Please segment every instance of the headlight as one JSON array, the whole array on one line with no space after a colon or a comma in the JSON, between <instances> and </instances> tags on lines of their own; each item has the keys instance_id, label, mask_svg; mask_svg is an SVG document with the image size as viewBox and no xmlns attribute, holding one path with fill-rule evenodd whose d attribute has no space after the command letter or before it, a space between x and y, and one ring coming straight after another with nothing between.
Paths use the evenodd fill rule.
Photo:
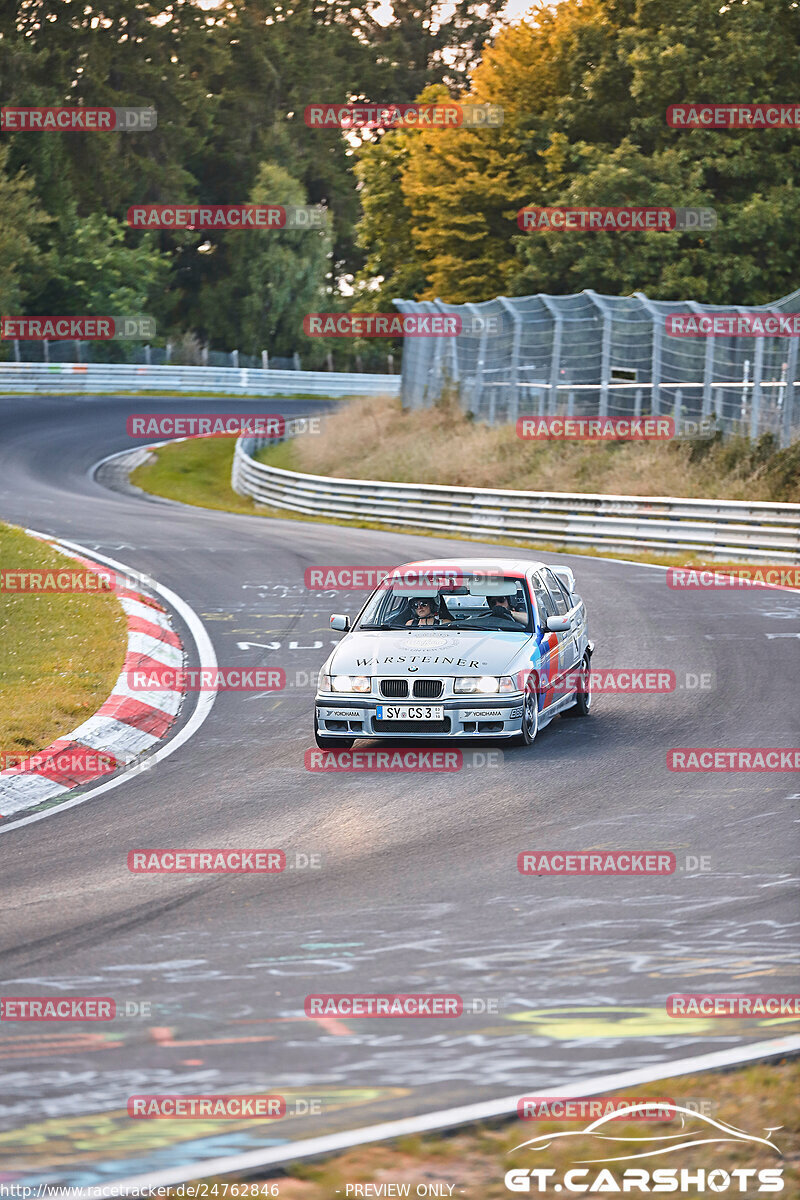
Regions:
<instances>
[{"instance_id":1,"label":"headlight","mask_svg":"<svg viewBox=\"0 0 800 1200\"><path fill-rule=\"evenodd\" d=\"M332 690L331 679L330 675L323 669L320 670L318 677L317 686L317 692L328 692Z\"/></svg>"},{"instance_id":2,"label":"headlight","mask_svg":"<svg viewBox=\"0 0 800 1200\"><path fill-rule=\"evenodd\" d=\"M507 676L497 677L482 676L484 677L457 677L454 681L454 694L488 694L512 692L518 691L513 679Z\"/></svg>"},{"instance_id":3,"label":"headlight","mask_svg":"<svg viewBox=\"0 0 800 1200\"><path fill-rule=\"evenodd\" d=\"M335 675L332 680L332 690L336 692L362 693L371 691L371 681L370 677L342 675Z\"/></svg>"}]
</instances>

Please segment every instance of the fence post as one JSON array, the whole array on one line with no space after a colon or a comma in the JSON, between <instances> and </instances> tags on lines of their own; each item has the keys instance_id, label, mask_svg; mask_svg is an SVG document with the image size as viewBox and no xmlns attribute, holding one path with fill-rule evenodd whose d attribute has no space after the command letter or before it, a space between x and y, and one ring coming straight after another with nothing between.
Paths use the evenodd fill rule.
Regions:
<instances>
[{"instance_id":1,"label":"fence post","mask_svg":"<svg viewBox=\"0 0 800 1200\"><path fill-rule=\"evenodd\" d=\"M675 436L680 436L680 425L682 410L682 390L678 388L675 396L673 416L675 432Z\"/></svg>"},{"instance_id":2,"label":"fence post","mask_svg":"<svg viewBox=\"0 0 800 1200\"><path fill-rule=\"evenodd\" d=\"M262 349L261 353L262 367L263 370L268 370L269 357L268 350Z\"/></svg>"},{"instance_id":3,"label":"fence post","mask_svg":"<svg viewBox=\"0 0 800 1200\"><path fill-rule=\"evenodd\" d=\"M49 364L49 344L48 339L45 338L43 342L43 348L44 362Z\"/></svg>"},{"instance_id":4,"label":"fence post","mask_svg":"<svg viewBox=\"0 0 800 1200\"><path fill-rule=\"evenodd\" d=\"M233 349L230 354L231 359L231 363L234 368L238 368L239 364L239 354L238 349Z\"/></svg>"},{"instance_id":5,"label":"fence post","mask_svg":"<svg viewBox=\"0 0 800 1200\"><path fill-rule=\"evenodd\" d=\"M151 364L151 348L149 344L145 344L144 349L145 364L148 366Z\"/></svg>"},{"instance_id":6,"label":"fence post","mask_svg":"<svg viewBox=\"0 0 800 1200\"><path fill-rule=\"evenodd\" d=\"M651 324L652 349L651 354L651 414L656 415L660 414L660 396L662 357L662 342L663 322L661 314L655 303L648 298L643 292L636 291L632 294L643 306L650 316Z\"/></svg>"},{"instance_id":7,"label":"fence post","mask_svg":"<svg viewBox=\"0 0 800 1200\"><path fill-rule=\"evenodd\" d=\"M797 372L798 350L798 340L795 336L789 339L787 363L786 387L784 391L781 436L781 447L785 448L789 446L791 439L793 421L795 378Z\"/></svg>"},{"instance_id":8,"label":"fence post","mask_svg":"<svg viewBox=\"0 0 800 1200\"><path fill-rule=\"evenodd\" d=\"M557 406L563 326L563 317L550 295L540 293L538 297L547 309L553 324L553 338L551 347L550 390L548 400L548 411L551 415L555 414ZM544 414L540 404L540 415Z\"/></svg>"},{"instance_id":9,"label":"fence post","mask_svg":"<svg viewBox=\"0 0 800 1200\"><path fill-rule=\"evenodd\" d=\"M205 343L202 348L202 364L204 367L208 367L209 352L209 348L208 343Z\"/></svg>"},{"instance_id":10,"label":"fence post","mask_svg":"<svg viewBox=\"0 0 800 1200\"><path fill-rule=\"evenodd\" d=\"M601 367L600 396L598 416L603 417L608 416L608 403L610 367L612 322L611 314L605 302L591 289L584 289L584 293L601 313L603 322L601 350Z\"/></svg>"},{"instance_id":11,"label":"fence post","mask_svg":"<svg viewBox=\"0 0 800 1200\"><path fill-rule=\"evenodd\" d=\"M573 390L569 390L568 394L567 403L567 416L570 417L574 415L574 410L575 394Z\"/></svg>"},{"instance_id":12,"label":"fence post","mask_svg":"<svg viewBox=\"0 0 800 1200\"><path fill-rule=\"evenodd\" d=\"M484 320L481 330L478 351L471 408L472 413L478 414L482 400L484 367L486 348L487 325ZM494 395L492 392L489 419L489 423L494 424ZM464 306L469 309L474 319L476 315L476 304L468 303Z\"/></svg>"},{"instance_id":13,"label":"fence post","mask_svg":"<svg viewBox=\"0 0 800 1200\"><path fill-rule=\"evenodd\" d=\"M387 358L388 374L394 374L394 357L392 353L387 353Z\"/></svg>"},{"instance_id":14,"label":"fence post","mask_svg":"<svg viewBox=\"0 0 800 1200\"><path fill-rule=\"evenodd\" d=\"M172 345L171 341L167 341L165 351L165 363L169 364L171 360L172 349Z\"/></svg>"},{"instance_id":15,"label":"fence post","mask_svg":"<svg viewBox=\"0 0 800 1200\"><path fill-rule=\"evenodd\" d=\"M507 418L515 424L519 411L519 365L522 324L521 315L507 297L500 296L496 298L511 316L513 327L509 384L510 394L507 409Z\"/></svg>"},{"instance_id":16,"label":"fence post","mask_svg":"<svg viewBox=\"0 0 800 1200\"><path fill-rule=\"evenodd\" d=\"M763 365L765 345L763 337L756 337L756 342L754 359L753 386L750 419L750 440L757 440L761 409Z\"/></svg>"},{"instance_id":17,"label":"fence post","mask_svg":"<svg viewBox=\"0 0 800 1200\"><path fill-rule=\"evenodd\" d=\"M331 349L329 349L326 356L327 368L329 372L333 372L334 368L333 358Z\"/></svg>"},{"instance_id":18,"label":"fence post","mask_svg":"<svg viewBox=\"0 0 800 1200\"><path fill-rule=\"evenodd\" d=\"M356 370L359 373L363 373L363 365L361 355L357 353L355 356L355 360Z\"/></svg>"},{"instance_id":19,"label":"fence post","mask_svg":"<svg viewBox=\"0 0 800 1200\"><path fill-rule=\"evenodd\" d=\"M15 362L19 363L21 360L20 355L19 340L15 338L13 342L14 348L14 356Z\"/></svg>"},{"instance_id":20,"label":"fence post","mask_svg":"<svg viewBox=\"0 0 800 1200\"><path fill-rule=\"evenodd\" d=\"M635 391L634 406L634 417L638 419L641 415L642 407L642 389L638 387Z\"/></svg>"},{"instance_id":21,"label":"fence post","mask_svg":"<svg viewBox=\"0 0 800 1200\"><path fill-rule=\"evenodd\" d=\"M73 342L75 358L75 362L81 364L81 355L80 351L81 347L81 344L79 340L75 339Z\"/></svg>"},{"instance_id":22,"label":"fence post","mask_svg":"<svg viewBox=\"0 0 800 1200\"><path fill-rule=\"evenodd\" d=\"M293 360L294 370L301 371L301 366L299 353L296 350L293 355Z\"/></svg>"}]
</instances>

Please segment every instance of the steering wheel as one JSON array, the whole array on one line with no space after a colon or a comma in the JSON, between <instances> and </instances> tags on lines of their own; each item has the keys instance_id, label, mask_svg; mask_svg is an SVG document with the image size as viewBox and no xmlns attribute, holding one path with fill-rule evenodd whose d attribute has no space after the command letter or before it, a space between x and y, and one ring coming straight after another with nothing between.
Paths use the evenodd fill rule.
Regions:
<instances>
[{"instance_id":1,"label":"steering wheel","mask_svg":"<svg viewBox=\"0 0 800 1200\"><path fill-rule=\"evenodd\" d=\"M511 611L501 606L494 606L491 613L492 617L504 619L510 621L516 626L519 624L514 617Z\"/></svg>"}]
</instances>

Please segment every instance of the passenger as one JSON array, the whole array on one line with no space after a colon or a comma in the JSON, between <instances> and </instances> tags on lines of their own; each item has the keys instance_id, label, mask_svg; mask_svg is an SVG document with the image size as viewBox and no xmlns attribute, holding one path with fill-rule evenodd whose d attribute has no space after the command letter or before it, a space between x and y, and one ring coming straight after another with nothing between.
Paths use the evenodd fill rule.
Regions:
<instances>
[{"instance_id":1,"label":"passenger","mask_svg":"<svg viewBox=\"0 0 800 1200\"><path fill-rule=\"evenodd\" d=\"M444 623L449 623L453 619L448 615L441 620L436 614L436 602L430 598L421 597L411 601L411 606L417 616L406 622L407 626L433 625Z\"/></svg>"}]
</instances>

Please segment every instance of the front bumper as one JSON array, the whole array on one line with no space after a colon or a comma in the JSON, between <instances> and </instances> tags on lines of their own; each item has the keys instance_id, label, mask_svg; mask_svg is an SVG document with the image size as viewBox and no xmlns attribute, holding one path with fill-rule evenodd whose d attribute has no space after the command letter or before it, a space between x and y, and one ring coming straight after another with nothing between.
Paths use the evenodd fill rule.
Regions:
<instances>
[{"instance_id":1,"label":"front bumper","mask_svg":"<svg viewBox=\"0 0 800 1200\"><path fill-rule=\"evenodd\" d=\"M443 721L378 721L377 706L393 702L384 699L356 696L343 699L319 694L314 701L318 731L326 736L348 738L401 738L406 740L410 737L449 739L488 736L495 738L510 738L520 734L523 710L523 699L521 694L481 698L467 697L437 701L415 702L435 704L443 708Z\"/></svg>"}]
</instances>

